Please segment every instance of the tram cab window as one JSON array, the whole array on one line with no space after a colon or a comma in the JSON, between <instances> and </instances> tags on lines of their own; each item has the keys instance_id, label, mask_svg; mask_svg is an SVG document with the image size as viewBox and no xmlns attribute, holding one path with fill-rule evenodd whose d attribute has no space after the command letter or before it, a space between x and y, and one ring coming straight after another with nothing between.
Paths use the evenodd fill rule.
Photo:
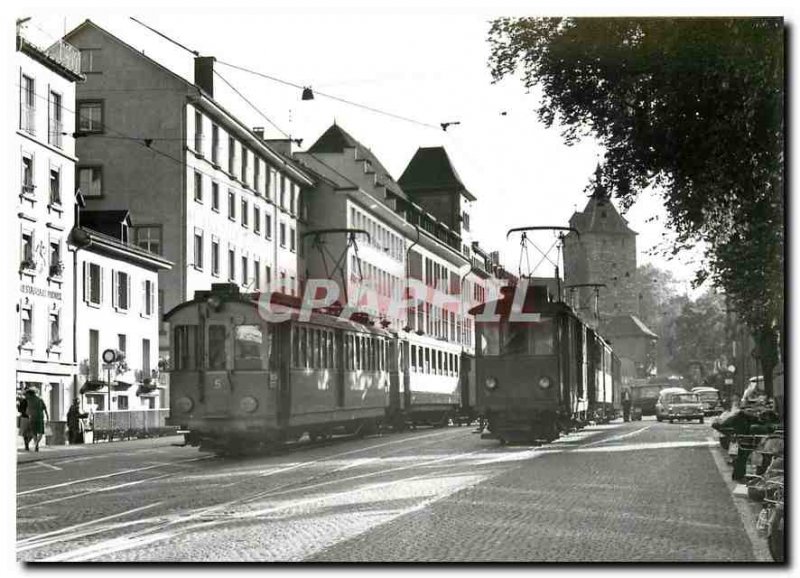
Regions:
<instances>
[{"instance_id":1,"label":"tram cab window","mask_svg":"<svg viewBox=\"0 0 800 578\"><path fill-rule=\"evenodd\" d=\"M210 325L208 328L208 368L212 370L226 369L226 333L225 326L221 325Z\"/></svg>"},{"instance_id":2,"label":"tram cab window","mask_svg":"<svg viewBox=\"0 0 800 578\"><path fill-rule=\"evenodd\" d=\"M195 325L179 325L174 328L174 348L175 370L192 370L197 369L197 346L198 348L197 335L198 327Z\"/></svg>"},{"instance_id":3,"label":"tram cab window","mask_svg":"<svg viewBox=\"0 0 800 578\"><path fill-rule=\"evenodd\" d=\"M482 323L478 325L480 352L482 356L496 356L500 355L500 325L497 323Z\"/></svg>"},{"instance_id":4,"label":"tram cab window","mask_svg":"<svg viewBox=\"0 0 800 578\"><path fill-rule=\"evenodd\" d=\"M262 353L263 337L261 329L259 325L238 325L234 327L234 369L239 370L259 370L264 368L262 361Z\"/></svg>"},{"instance_id":5,"label":"tram cab window","mask_svg":"<svg viewBox=\"0 0 800 578\"><path fill-rule=\"evenodd\" d=\"M414 372L418 371L417 370L417 346L415 345L411 345L411 356L410 354L411 360L410 358L411 364L411 370Z\"/></svg>"},{"instance_id":6,"label":"tram cab window","mask_svg":"<svg viewBox=\"0 0 800 578\"><path fill-rule=\"evenodd\" d=\"M553 322L552 318L542 318L539 322L531 324L530 337L531 342L530 353L533 355L551 355L554 353L553 338Z\"/></svg>"}]
</instances>

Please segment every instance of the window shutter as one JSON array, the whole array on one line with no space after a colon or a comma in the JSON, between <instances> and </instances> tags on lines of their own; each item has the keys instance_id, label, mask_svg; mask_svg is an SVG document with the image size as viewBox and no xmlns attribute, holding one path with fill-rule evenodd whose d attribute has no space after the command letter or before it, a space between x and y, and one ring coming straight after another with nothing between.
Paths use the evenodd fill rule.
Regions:
<instances>
[{"instance_id":1,"label":"window shutter","mask_svg":"<svg viewBox=\"0 0 800 578\"><path fill-rule=\"evenodd\" d=\"M141 311L143 315L149 315L148 306L147 308L148 302L148 294L147 281L143 280L141 283Z\"/></svg>"},{"instance_id":2,"label":"window shutter","mask_svg":"<svg viewBox=\"0 0 800 578\"><path fill-rule=\"evenodd\" d=\"M104 267L98 267L99 271L99 278L100 282L99 285L100 289L99 294L99 303L102 304L104 299Z\"/></svg>"},{"instance_id":3,"label":"window shutter","mask_svg":"<svg viewBox=\"0 0 800 578\"><path fill-rule=\"evenodd\" d=\"M155 291L155 282L150 281L148 285L149 291L149 295L150 299L149 302L150 306L149 308L148 315L152 315L158 310L157 305L155 300L156 296Z\"/></svg>"},{"instance_id":4,"label":"window shutter","mask_svg":"<svg viewBox=\"0 0 800 578\"><path fill-rule=\"evenodd\" d=\"M126 309L132 309L133 302L131 290L131 276L129 273L127 276L127 284L126 291L127 289L126 300L127 300L126 304Z\"/></svg>"},{"instance_id":5,"label":"window shutter","mask_svg":"<svg viewBox=\"0 0 800 578\"><path fill-rule=\"evenodd\" d=\"M112 307L118 307L118 272L112 269Z\"/></svg>"},{"instance_id":6,"label":"window shutter","mask_svg":"<svg viewBox=\"0 0 800 578\"><path fill-rule=\"evenodd\" d=\"M82 267L83 265L83 298L84 302L88 302L90 297L90 284L89 267L87 262L83 262Z\"/></svg>"}]
</instances>

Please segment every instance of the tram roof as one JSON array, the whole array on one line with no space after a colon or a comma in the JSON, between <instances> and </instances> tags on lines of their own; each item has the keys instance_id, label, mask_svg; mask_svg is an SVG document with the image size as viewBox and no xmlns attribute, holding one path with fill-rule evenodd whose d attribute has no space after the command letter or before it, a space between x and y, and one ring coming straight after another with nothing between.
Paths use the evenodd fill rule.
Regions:
<instances>
[{"instance_id":1,"label":"tram roof","mask_svg":"<svg viewBox=\"0 0 800 578\"><path fill-rule=\"evenodd\" d=\"M195 291L195 297L176 306L164 315L164 320L167 321L178 312L188 307L206 302L213 297L219 297L222 303L245 306L258 309L264 301L261 293L241 293L235 290L231 291L214 289L203 291ZM392 333L384 328L372 326L368 324L339 316L331 313L312 309L308 319L301 322L336 329L341 329L390 337ZM277 322L298 321L303 301L298 297L272 293L269 304L282 306L276 313L284 314L289 313L290 319ZM261 317L262 320L269 323L268 319Z\"/></svg>"},{"instance_id":2,"label":"tram roof","mask_svg":"<svg viewBox=\"0 0 800 578\"><path fill-rule=\"evenodd\" d=\"M528 286L520 313L573 313L572 309L561 301L550 301L546 286L540 285ZM511 313L517 287L505 287L501 290L503 294L500 299L485 302L470 309L469 314L478 315L486 311L488 306L492 304L494 314L507 318ZM489 312L493 311L490 307Z\"/></svg>"}]
</instances>

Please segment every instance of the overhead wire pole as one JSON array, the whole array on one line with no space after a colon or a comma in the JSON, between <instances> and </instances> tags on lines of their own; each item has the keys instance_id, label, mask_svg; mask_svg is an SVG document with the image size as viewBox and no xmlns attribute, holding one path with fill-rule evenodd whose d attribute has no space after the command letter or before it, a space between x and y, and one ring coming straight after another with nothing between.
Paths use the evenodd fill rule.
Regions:
<instances>
[{"instance_id":1,"label":"overhead wire pole","mask_svg":"<svg viewBox=\"0 0 800 578\"><path fill-rule=\"evenodd\" d=\"M558 298L561 301L561 281L558 263L554 263L549 257L549 254L559 241L562 245L565 236L563 231L573 232L580 237L579 231L573 227L555 226L530 226L528 227L518 227L507 230L507 239L514 233L522 233L523 239L521 243L521 251L527 251L527 243L529 243L543 255L541 259L534 269L534 272L545 259L549 260L555 267L555 278L557 286ZM545 252L541 251L537 245L528 239L527 233L530 231L549 231L559 231L557 239L549 249ZM528 277L532 276L530 270Z\"/></svg>"}]
</instances>

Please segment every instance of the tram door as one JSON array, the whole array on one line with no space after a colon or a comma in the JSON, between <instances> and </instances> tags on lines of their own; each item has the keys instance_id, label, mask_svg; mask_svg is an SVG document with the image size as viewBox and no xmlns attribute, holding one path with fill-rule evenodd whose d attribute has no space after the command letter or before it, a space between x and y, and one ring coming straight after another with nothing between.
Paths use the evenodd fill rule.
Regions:
<instances>
[{"instance_id":1,"label":"tram door","mask_svg":"<svg viewBox=\"0 0 800 578\"><path fill-rule=\"evenodd\" d=\"M403 408L406 409L410 408L411 404L411 387L410 378L411 380L409 361L409 350L410 344L406 341L400 341L400 348L399 362L400 366L400 374L402 378L402 400Z\"/></svg>"},{"instance_id":2,"label":"tram door","mask_svg":"<svg viewBox=\"0 0 800 578\"><path fill-rule=\"evenodd\" d=\"M344 380L345 364L346 360L344 342L345 336L341 331L334 333L334 354L335 358L334 367L336 368L333 372L333 383L336 399L336 407L343 407L345 403L345 385Z\"/></svg>"},{"instance_id":3,"label":"tram door","mask_svg":"<svg viewBox=\"0 0 800 578\"><path fill-rule=\"evenodd\" d=\"M287 427L291 413L291 373L290 369L291 357L292 336L298 337L289 323L273 325L275 342L273 343L274 367L278 369L275 373L271 372L270 379L276 374L278 383L277 399L278 403L277 412L277 419L279 427Z\"/></svg>"}]
</instances>

